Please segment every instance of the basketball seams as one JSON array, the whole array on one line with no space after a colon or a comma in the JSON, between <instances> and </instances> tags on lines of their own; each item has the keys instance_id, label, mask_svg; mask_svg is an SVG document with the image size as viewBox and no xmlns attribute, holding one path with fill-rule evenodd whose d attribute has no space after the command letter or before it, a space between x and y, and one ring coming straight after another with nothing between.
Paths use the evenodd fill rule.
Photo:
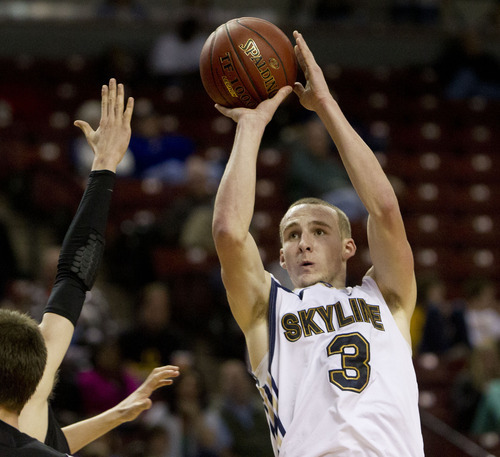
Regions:
<instances>
[{"instance_id":1,"label":"basketball seams","mask_svg":"<svg viewBox=\"0 0 500 457\"><path fill-rule=\"evenodd\" d=\"M222 90L219 84L219 79L214 69L213 61L213 57L215 45L217 41L217 34L220 28L220 26L215 32L210 48L210 69L213 83L221 97L224 99L225 103L230 104L231 100L227 98L227 89ZM230 93L229 96L230 98Z\"/></svg>"},{"instance_id":2,"label":"basketball seams","mask_svg":"<svg viewBox=\"0 0 500 457\"><path fill-rule=\"evenodd\" d=\"M225 26L227 37L238 60L242 69L243 69L247 80L250 82L255 94L257 94L257 97L253 97L254 99L257 98L257 103L261 99L266 98L266 96L263 97L257 87L250 72L240 54L237 47L235 45L230 32L228 23L226 23ZM243 81L240 74L238 70L235 65L234 69L241 81ZM248 91L248 86L244 85ZM239 24L237 20L233 22L235 22Z\"/></svg>"},{"instance_id":3,"label":"basketball seams","mask_svg":"<svg viewBox=\"0 0 500 457\"><path fill-rule=\"evenodd\" d=\"M291 79L292 75L297 72L298 67L294 51L290 41L281 29L270 22L260 18L244 17L234 19L220 25L206 41L200 56L200 72L203 84L208 94L215 102L225 106L254 108L262 101L275 95L279 88L293 83Z\"/></svg>"},{"instance_id":4,"label":"basketball seams","mask_svg":"<svg viewBox=\"0 0 500 457\"><path fill-rule=\"evenodd\" d=\"M246 19L244 17L239 19L235 20L239 25L249 30L260 37L272 50L274 52L280 63L280 67L284 73L286 82L292 85L295 81L290 83L289 80L286 67L281 57L281 53L277 52L275 48L261 33L247 25L239 21ZM276 33L280 35L288 41L288 37L277 27ZM266 24L268 21L263 20L259 20L260 23ZM293 47L292 45L292 53L294 57ZM254 21L259 18L255 18Z\"/></svg>"}]
</instances>

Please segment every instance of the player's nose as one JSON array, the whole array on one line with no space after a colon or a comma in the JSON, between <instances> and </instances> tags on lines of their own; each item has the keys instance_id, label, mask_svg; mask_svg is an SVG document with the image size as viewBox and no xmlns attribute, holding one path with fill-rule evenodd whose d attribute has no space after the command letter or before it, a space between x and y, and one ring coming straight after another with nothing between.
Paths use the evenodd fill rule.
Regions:
<instances>
[{"instance_id":1,"label":"player's nose","mask_svg":"<svg viewBox=\"0 0 500 457\"><path fill-rule=\"evenodd\" d=\"M306 234L302 234L298 245L300 251L303 252L312 250L312 242L311 237L310 237Z\"/></svg>"}]
</instances>

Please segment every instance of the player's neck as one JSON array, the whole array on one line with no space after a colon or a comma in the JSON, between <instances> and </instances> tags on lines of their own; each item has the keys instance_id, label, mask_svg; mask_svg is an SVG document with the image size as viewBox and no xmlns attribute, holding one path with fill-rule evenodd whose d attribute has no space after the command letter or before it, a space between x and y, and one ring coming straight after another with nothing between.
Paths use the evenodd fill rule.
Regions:
<instances>
[{"instance_id":1,"label":"player's neck","mask_svg":"<svg viewBox=\"0 0 500 457\"><path fill-rule=\"evenodd\" d=\"M19 414L16 413L6 409L0 406L0 420L17 429L19 429Z\"/></svg>"}]
</instances>

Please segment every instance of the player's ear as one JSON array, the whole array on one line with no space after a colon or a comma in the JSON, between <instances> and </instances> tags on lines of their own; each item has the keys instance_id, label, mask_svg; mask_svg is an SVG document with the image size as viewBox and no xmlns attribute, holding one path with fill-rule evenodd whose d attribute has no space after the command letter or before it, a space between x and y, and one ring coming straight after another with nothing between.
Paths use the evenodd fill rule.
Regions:
<instances>
[{"instance_id":1,"label":"player's ear","mask_svg":"<svg viewBox=\"0 0 500 457\"><path fill-rule=\"evenodd\" d=\"M347 260L355 255L357 248L355 243L353 239L351 238L345 238L343 242L343 260Z\"/></svg>"},{"instance_id":2,"label":"player's ear","mask_svg":"<svg viewBox=\"0 0 500 457\"><path fill-rule=\"evenodd\" d=\"M286 264L283 252L283 250L281 247L280 252L280 266L284 269L286 270Z\"/></svg>"}]
</instances>

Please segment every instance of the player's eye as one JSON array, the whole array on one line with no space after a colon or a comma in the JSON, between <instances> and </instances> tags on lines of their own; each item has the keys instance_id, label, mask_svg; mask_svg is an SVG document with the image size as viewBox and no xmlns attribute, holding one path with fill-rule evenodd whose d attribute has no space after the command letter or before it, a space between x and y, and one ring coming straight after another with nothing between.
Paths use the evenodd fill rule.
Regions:
<instances>
[{"instance_id":1,"label":"player's eye","mask_svg":"<svg viewBox=\"0 0 500 457\"><path fill-rule=\"evenodd\" d=\"M324 230L322 229L316 229L316 232L315 230L316 235L321 235L325 234Z\"/></svg>"}]
</instances>

